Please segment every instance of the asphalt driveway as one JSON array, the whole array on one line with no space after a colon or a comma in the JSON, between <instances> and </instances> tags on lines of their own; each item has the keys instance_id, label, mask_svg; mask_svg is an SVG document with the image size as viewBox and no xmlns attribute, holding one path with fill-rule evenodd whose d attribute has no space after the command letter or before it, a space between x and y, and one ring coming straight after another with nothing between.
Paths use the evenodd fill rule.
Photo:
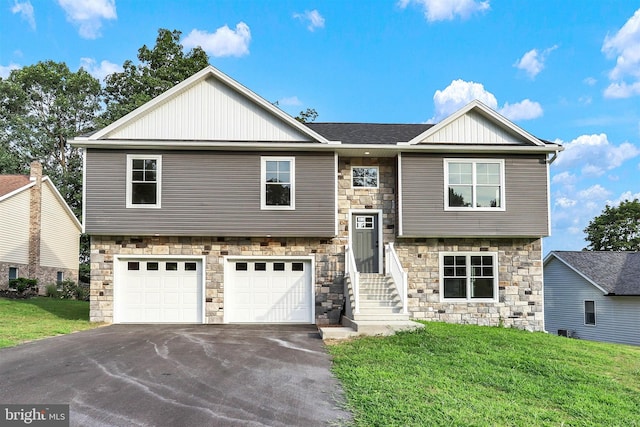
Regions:
<instances>
[{"instance_id":1,"label":"asphalt driveway","mask_svg":"<svg viewBox=\"0 0 640 427\"><path fill-rule=\"evenodd\" d=\"M70 404L71 426L308 426L341 425L351 416L341 408L342 390L330 372L330 359L314 326L150 325L113 325L105 327L42 340L0 350L0 403L35 404Z\"/></svg>"}]
</instances>

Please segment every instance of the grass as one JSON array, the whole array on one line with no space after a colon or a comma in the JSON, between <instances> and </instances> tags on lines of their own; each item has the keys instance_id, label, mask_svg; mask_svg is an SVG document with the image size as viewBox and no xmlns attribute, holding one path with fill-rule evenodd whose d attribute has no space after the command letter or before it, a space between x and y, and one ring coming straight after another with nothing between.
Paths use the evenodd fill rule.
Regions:
<instances>
[{"instance_id":1,"label":"grass","mask_svg":"<svg viewBox=\"0 0 640 427\"><path fill-rule=\"evenodd\" d=\"M354 413L354 426L640 426L640 347L590 342L510 329L430 322L421 330L401 333L390 337L366 337L329 346L333 359L333 371L343 384L349 409Z\"/></svg>"},{"instance_id":2,"label":"grass","mask_svg":"<svg viewBox=\"0 0 640 427\"><path fill-rule=\"evenodd\" d=\"M12 346L27 341L94 328L101 325L89 322L89 303L85 301L65 300L41 297L22 300L0 298L0 348Z\"/></svg>"}]
</instances>

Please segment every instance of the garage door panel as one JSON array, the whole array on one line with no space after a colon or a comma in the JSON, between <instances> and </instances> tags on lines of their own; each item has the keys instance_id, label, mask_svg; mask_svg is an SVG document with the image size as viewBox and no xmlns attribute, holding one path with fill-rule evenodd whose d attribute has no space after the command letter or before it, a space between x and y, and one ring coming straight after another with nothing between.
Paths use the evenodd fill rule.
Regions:
<instances>
[{"instance_id":1,"label":"garage door panel","mask_svg":"<svg viewBox=\"0 0 640 427\"><path fill-rule=\"evenodd\" d=\"M126 323L201 323L203 301L201 273L201 262L192 260L162 259L152 259L148 260L121 261L116 280L117 293L114 303L118 315L117 322Z\"/></svg>"},{"instance_id":2,"label":"garage door panel","mask_svg":"<svg viewBox=\"0 0 640 427\"><path fill-rule=\"evenodd\" d=\"M233 323L313 323L312 309L311 261L305 260L277 259L279 260L232 260L227 271L228 275L225 279L225 321Z\"/></svg>"}]
</instances>

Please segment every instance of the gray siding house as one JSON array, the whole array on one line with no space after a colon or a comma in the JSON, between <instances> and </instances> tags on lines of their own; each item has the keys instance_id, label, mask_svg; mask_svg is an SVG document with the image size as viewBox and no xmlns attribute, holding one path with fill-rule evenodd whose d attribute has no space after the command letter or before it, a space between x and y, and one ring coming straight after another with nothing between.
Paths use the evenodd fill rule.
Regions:
<instances>
[{"instance_id":1,"label":"gray siding house","mask_svg":"<svg viewBox=\"0 0 640 427\"><path fill-rule=\"evenodd\" d=\"M71 144L85 149L84 228L91 237L91 320L108 322L269 323L349 324L355 328L367 322L392 322L416 319L492 325L502 324L530 330L543 330L541 238L549 234L548 165L563 148L535 137L476 100L438 124L301 123L215 68L208 67L109 126L89 136L75 138Z\"/></svg>"},{"instance_id":2,"label":"gray siding house","mask_svg":"<svg viewBox=\"0 0 640 427\"><path fill-rule=\"evenodd\" d=\"M551 333L583 339L627 344L640 345L640 253L635 252L585 251L580 252L562 251L552 251L544 260L544 279L545 329Z\"/></svg>"}]
</instances>

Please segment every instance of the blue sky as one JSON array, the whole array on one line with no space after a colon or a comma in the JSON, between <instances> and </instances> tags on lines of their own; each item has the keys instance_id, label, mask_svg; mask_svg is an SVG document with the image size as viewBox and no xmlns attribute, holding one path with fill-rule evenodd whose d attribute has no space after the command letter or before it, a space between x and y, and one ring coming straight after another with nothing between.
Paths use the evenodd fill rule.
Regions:
<instances>
[{"instance_id":1,"label":"blue sky","mask_svg":"<svg viewBox=\"0 0 640 427\"><path fill-rule=\"evenodd\" d=\"M138 47L154 45L158 28L179 29L186 48L200 45L209 53L211 64L293 115L309 107L318 110L318 121L412 123L435 122L476 97L539 138L563 143L566 148L551 168L552 237L544 240L544 252L556 249L581 250L586 244L582 230L607 205L640 196L640 0L569 0L501 0L280 1L46 0L0 0L0 77L6 77L11 69L46 60L64 61L73 71L82 66L100 79L110 72L118 71L125 60L135 60Z\"/></svg>"}]
</instances>

